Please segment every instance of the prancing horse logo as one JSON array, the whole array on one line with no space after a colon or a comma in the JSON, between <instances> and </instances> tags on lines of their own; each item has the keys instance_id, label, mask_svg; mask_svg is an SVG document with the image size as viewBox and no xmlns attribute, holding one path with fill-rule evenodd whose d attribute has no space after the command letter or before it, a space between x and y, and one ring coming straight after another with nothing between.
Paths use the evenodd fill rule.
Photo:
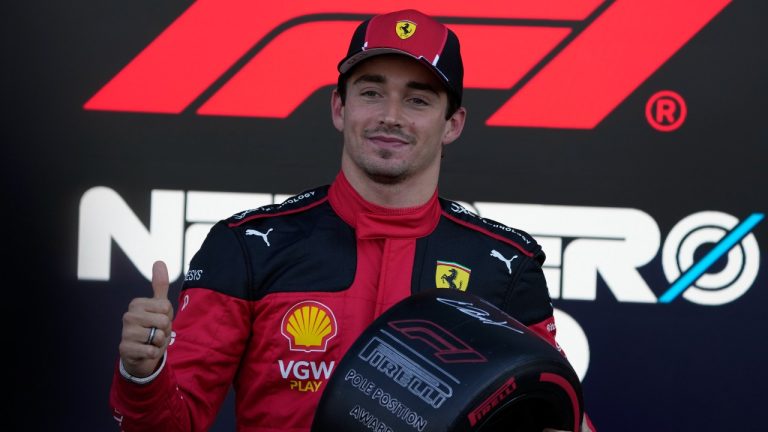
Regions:
<instances>
[{"instance_id":1,"label":"prancing horse logo","mask_svg":"<svg viewBox=\"0 0 768 432\"><path fill-rule=\"evenodd\" d=\"M443 274L441 277L442 280L448 284L450 289L456 289L461 290L462 284L460 280L458 287L455 283L457 276L457 270L453 268L449 269L447 274Z\"/></svg>"},{"instance_id":2,"label":"prancing horse logo","mask_svg":"<svg viewBox=\"0 0 768 432\"><path fill-rule=\"evenodd\" d=\"M437 260L436 264L435 279L435 288L453 289L462 291L466 291L469 285L471 269L456 262L444 261Z\"/></svg>"},{"instance_id":3,"label":"prancing horse logo","mask_svg":"<svg viewBox=\"0 0 768 432\"><path fill-rule=\"evenodd\" d=\"M247 229L245 233L245 235L257 235L262 237L268 247L270 246L270 244L267 237L269 234L273 229L271 228L265 233L263 233L258 231L254 229Z\"/></svg>"},{"instance_id":4,"label":"prancing horse logo","mask_svg":"<svg viewBox=\"0 0 768 432\"><path fill-rule=\"evenodd\" d=\"M396 28L396 33L400 39L404 40L411 37L415 33L416 29L416 23L407 20L397 21Z\"/></svg>"}]
</instances>

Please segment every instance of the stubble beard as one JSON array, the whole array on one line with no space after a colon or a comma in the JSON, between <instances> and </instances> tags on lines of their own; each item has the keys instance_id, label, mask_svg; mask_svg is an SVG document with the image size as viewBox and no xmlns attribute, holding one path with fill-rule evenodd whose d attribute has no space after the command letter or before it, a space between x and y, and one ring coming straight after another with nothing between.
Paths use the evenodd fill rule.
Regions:
<instances>
[{"instance_id":1,"label":"stubble beard","mask_svg":"<svg viewBox=\"0 0 768 432\"><path fill-rule=\"evenodd\" d=\"M409 175L406 161L397 162L392 160L396 157L396 152L385 148L379 148L375 152L371 160L361 160L359 164L365 174L373 181L380 184L391 185L401 183L407 179ZM366 131L365 135L366 137L373 133L385 133L398 136L411 145L413 141L412 137L405 134L398 128L392 128L384 126L380 126L371 131Z\"/></svg>"},{"instance_id":2,"label":"stubble beard","mask_svg":"<svg viewBox=\"0 0 768 432\"><path fill-rule=\"evenodd\" d=\"M393 185L401 183L407 179L408 175L406 167L401 164L394 165L391 160L394 156L394 152L387 149L379 149L376 154L376 160L362 161L361 166L366 175L374 182L385 185Z\"/></svg>"}]
</instances>

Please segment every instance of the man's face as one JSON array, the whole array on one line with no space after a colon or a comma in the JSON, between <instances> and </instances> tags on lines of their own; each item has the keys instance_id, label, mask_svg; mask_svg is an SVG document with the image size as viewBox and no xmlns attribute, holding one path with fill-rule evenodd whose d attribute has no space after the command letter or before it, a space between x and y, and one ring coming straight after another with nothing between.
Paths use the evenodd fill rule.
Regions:
<instances>
[{"instance_id":1,"label":"man's face","mask_svg":"<svg viewBox=\"0 0 768 432\"><path fill-rule=\"evenodd\" d=\"M439 171L442 147L458 138L464 123L465 111L462 107L446 121L445 117L448 103L447 95L441 82L426 66L415 60L402 55L380 55L367 60L357 66L347 80L347 90L346 103L342 105L340 97L335 91L332 102L332 114L335 127L343 133L344 143L342 166L346 172L353 170L379 183L394 184L408 180L436 182Z\"/></svg>"}]
</instances>

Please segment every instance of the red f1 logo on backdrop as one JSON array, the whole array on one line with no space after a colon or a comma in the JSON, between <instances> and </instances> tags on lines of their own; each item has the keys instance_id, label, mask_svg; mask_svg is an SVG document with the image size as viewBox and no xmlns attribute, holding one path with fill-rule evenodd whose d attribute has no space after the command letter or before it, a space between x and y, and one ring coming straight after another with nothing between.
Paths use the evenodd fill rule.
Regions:
<instances>
[{"instance_id":1,"label":"red f1 logo on backdrop","mask_svg":"<svg viewBox=\"0 0 768 432\"><path fill-rule=\"evenodd\" d=\"M593 129L627 97L717 15L731 0L511 0L452 2L432 0L371 3L345 0L272 2L249 0L198 0L86 103L86 110L96 110L179 114L195 105L199 115L286 118L314 92L337 81L336 64L346 52L348 40L359 21L373 14L414 7L443 20L460 36L465 64L465 88L505 91L511 96L485 121L488 126Z\"/></svg>"}]
</instances>

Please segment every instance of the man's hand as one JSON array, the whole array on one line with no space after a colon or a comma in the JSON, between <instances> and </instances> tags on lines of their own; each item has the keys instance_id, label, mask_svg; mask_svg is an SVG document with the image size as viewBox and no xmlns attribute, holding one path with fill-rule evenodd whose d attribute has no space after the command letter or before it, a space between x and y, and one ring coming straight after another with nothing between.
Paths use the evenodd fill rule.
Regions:
<instances>
[{"instance_id":1,"label":"man's hand","mask_svg":"<svg viewBox=\"0 0 768 432\"><path fill-rule=\"evenodd\" d=\"M121 343L119 347L120 357L127 372L136 377L146 377L153 373L166 350L170 339L173 314L173 307L168 299L169 279L167 268L163 261L158 261L153 264L152 275L152 288L154 293L152 298L137 298L131 301L128 310L123 316L123 326Z\"/></svg>"}]
</instances>

